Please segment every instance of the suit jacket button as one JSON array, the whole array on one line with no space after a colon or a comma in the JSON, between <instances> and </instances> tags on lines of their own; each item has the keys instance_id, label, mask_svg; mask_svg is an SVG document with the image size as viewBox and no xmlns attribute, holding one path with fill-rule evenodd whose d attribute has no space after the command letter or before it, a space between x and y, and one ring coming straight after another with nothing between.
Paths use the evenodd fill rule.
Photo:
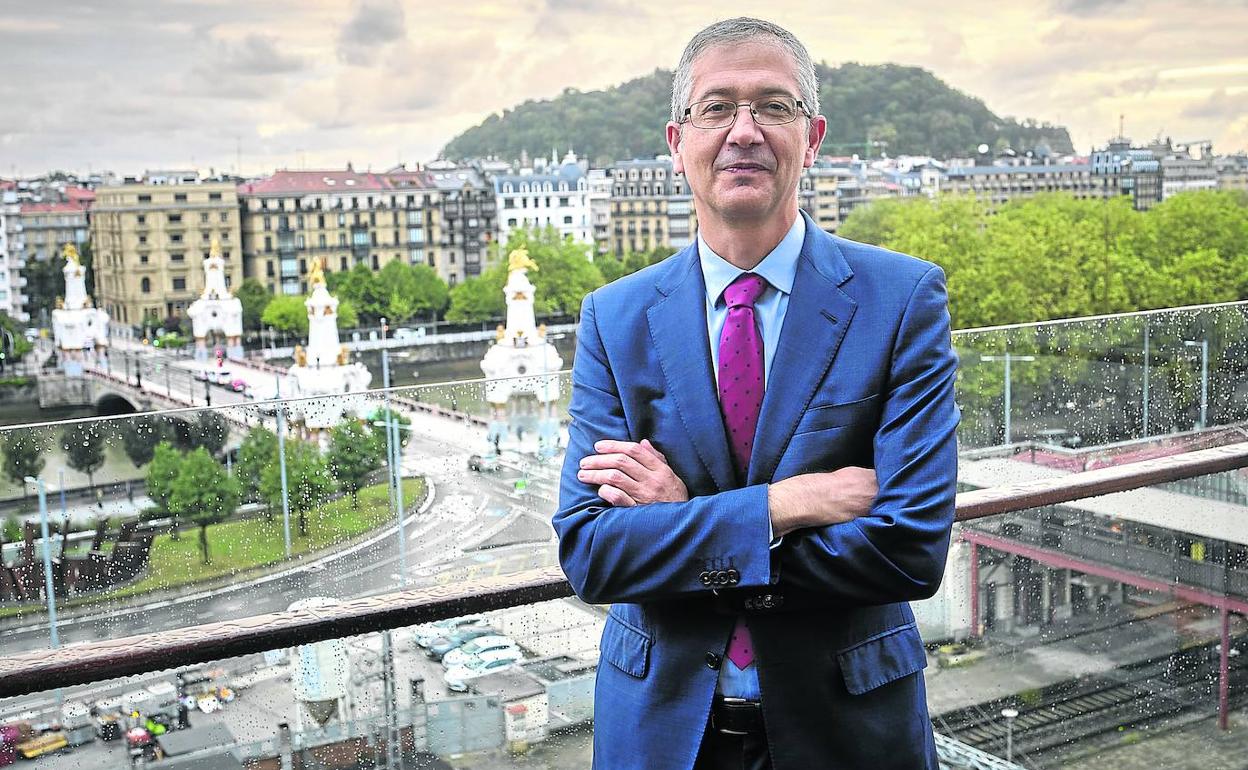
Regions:
<instances>
[{"instance_id":1,"label":"suit jacket button","mask_svg":"<svg viewBox=\"0 0 1248 770\"><path fill-rule=\"evenodd\" d=\"M710 571L703 571L700 575L700 580L703 585L707 586L711 585L712 581L712 577Z\"/></svg>"},{"instance_id":2,"label":"suit jacket button","mask_svg":"<svg viewBox=\"0 0 1248 770\"><path fill-rule=\"evenodd\" d=\"M721 657L715 653L711 652L707 652L705 656L705 662L708 668L715 670L719 670L721 663Z\"/></svg>"},{"instance_id":3,"label":"suit jacket button","mask_svg":"<svg viewBox=\"0 0 1248 770\"><path fill-rule=\"evenodd\" d=\"M763 596L761 604L764 609L770 609L774 608L775 604L772 595L768 594L768 595Z\"/></svg>"},{"instance_id":4,"label":"suit jacket button","mask_svg":"<svg viewBox=\"0 0 1248 770\"><path fill-rule=\"evenodd\" d=\"M740 574L738 570L734 569L727 570L727 576L729 584L732 585L739 583L740 578Z\"/></svg>"}]
</instances>

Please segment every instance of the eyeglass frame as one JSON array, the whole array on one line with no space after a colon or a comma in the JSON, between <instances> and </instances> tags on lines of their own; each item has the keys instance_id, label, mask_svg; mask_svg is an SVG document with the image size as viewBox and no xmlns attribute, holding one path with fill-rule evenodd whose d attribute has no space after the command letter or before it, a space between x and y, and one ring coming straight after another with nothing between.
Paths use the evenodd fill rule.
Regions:
<instances>
[{"instance_id":1,"label":"eyeglass frame","mask_svg":"<svg viewBox=\"0 0 1248 770\"><path fill-rule=\"evenodd\" d=\"M755 102L770 98L776 98L773 96L766 96L747 101L730 102L735 106L732 121L723 126L715 127L705 127L695 124L692 119L692 107L701 104L717 102L730 103L729 99L706 99L693 102L685 109L678 123L683 124L687 123L698 130L719 130L733 127L738 117L741 105L746 105L750 106L751 116L758 126L775 126L788 125L797 121L799 115L795 114L794 119L783 123L758 123L757 118L757 111L752 107ZM809 119L813 117L802 100L785 95L784 98L792 98L799 113Z\"/></svg>"}]
</instances>

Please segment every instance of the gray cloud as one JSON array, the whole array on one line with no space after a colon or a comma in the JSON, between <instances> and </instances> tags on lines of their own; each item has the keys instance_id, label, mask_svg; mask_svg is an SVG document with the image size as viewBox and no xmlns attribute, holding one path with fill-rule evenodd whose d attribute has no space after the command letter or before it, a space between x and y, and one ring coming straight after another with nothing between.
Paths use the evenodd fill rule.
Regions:
<instances>
[{"instance_id":1,"label":"gray cloud","mask_svg":"<svg viewBox=\"0 0 1248 770\"><path fill-rule=\"evenodd\" d=\"M303 68L304 62L300 57L284 53L278 49L276 38L268 35L250 34L240 42L229 44L224 44L220 64L223 69L242 75L268 75L295 72Z\"/></svg>"},{"instance_id":2,"label":"gray cloud","mask_svg":"<svg viewBox=\"0 0 1248 770\"><path fill-rule=\"evenodd\" d=\"M1248 114L1248 92L1242 92L1230 95L1225 88L1218 88L1204 100L1188 106L1181 113L1181 117L1196 119L1210 119L1226 121L1236 121Z\"/></svg>"},{"instance_id":3,"label":"gray cloud","mask_svg":"<svg viewBox=\"0 0 1248 770\"><path fill-rule=\"evenodd\" d=\"M1055 0L1052 5L1056 11L1073 15L1084 16L1096 15L1106 12L1118 11L1126 5L1126 0Z\"/></svg>"},{"instance_id":4,"label":"gray cloud","mask_svg":"<svg viewBox=\"0 0 1248 770\"><path fill-rule=\"evenodd\" d=\"M375 62L379 47L405 37L405 14L401 5L395 0L361 0L356 6L351 18L341 31L338 42L338 55L341 60L349 65L368 66Z\"/></svg>"}]
</instances>

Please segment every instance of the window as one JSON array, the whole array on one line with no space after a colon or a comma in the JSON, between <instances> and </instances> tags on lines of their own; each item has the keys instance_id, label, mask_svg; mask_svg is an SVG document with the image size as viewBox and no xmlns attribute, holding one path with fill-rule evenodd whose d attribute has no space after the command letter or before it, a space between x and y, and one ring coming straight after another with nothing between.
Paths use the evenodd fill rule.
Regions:
<instances>
[{"instance_id":1,"label":"window","mask_svg":"<svg viewBox=\"0 0 1248 770\"><path fill-rule=\"evenodd\" d=\"M371 259L372 265L372 270L379 270L379 260L377 255L373 254Z\"/></svg>"},{"instance_id":2,"label":"window","mask_svg":"<svg viewBox=\"0 0 1248 770\"><path fill-rule=\"evenodd\" d=\"M569 197L559 197L559 206L565 207L570 205L569 201Z\"/></svg>"},{"instance_id":3,"label":"window","mask_svg":"<svg viewBox=\"0 0 1248 770\"><path fill-rule=\"evenodd\" d=\"M267 254L272 251L272 240L270 236L264 236L264 250Z\"/></svg>"},{"instance_id":4,"label":"window","mask_svg":"<svg viewBox=\"0 0 1248 770\"><path fill-rule=\"evenodd\" d=\"M304 222L304 216L301 214L296 217L296 227L299 229L303 229L305 225Z\"/></svg>"},{"instance_id":5,"label":"window","mask_svg":"<svg viewBox=\"0 0 1248 770\"><path fill-rule=\"evenodd\" d=\"M341 247L345 247L347 244L347 240L346 233L340 231L338 238L338 245Z\"/></svg>"},{"instance_id":6,"label":"window","mask_svg":"<svg viewBox=\"0 0 1248 770\"><path fill-rule=\"evenodd\" d=\"M174 201L177 202L183 203L187 202L187 194L183 193L175 193L174 197Z\"/></svg>"},{"instance_id":7,"label":"window","mask_svg":"<svg viewBox=\"0 0 1248 770\"><path fill-rule=\"evenodd\" d=\"M209 223L209 215L206 211L200 214L200 223Z\"/></svg>"},{"instance_id":8,"label":"window","mask_svg":"<svg viewBox=\"0 0 1248 770\"><path fill-rule=\"evenodd\" d=\"M151 292L151 280L147 277L142 277L140 284L141 292L146 294Z\"/></svg>"},{"instance_id":9,"label":"window","mask_svg":"<svg viewBox=\"0 0 1248 770\"><path fill-rule=\"evenodd\" d=\"M515 218L509 218L507 221L508 226L511 227L516 227L517 225L517 219Z\"/></svg>"},{"instance_id":10,"label":"window","mask_svg":"<svg viewBox=\"0 0 1248 770\"><path fill-rule=\"evenodd\" d=\"M563 223L567 225L569 225L573 223L573 217L571 216L564 216L563 219Z\"/></svg>"},{"instance_id":11,"label":"window","mask_svg":"<svg viewBox=\"0 0 1248 770\"><path fill-rule=\"evenodd\" d=\"M173 262L180 262L184 261L185 257L184 253L180 252L175 252L170 254L170 260Z\"/></svg>"},{"instance_id":12,"label":"window","mask_svg":"<svg viewBox=\"0 0 1248 770\"><path fill-rule=\"evenodd\" d=\"M326 237L323 233L318 236L318 247L322 249L326 248Z\"/></svg>"},{"instance_id":13,"label":"window","mask_svg":"<svg viewBox=\"0 0 1248 770\"><path fill-rule=\"evenodd\" d=\"M151 203L151 194L142 194L138 196L138 203Z\"/></svg>"},{"instance_id":14,"label":"window","mask_svg":"<svg viewBox=\"0 0 1248 770\"><path fill-rule=\"evenodd\" d=\"M317 226L321 229L325 228L325 218L324 214L317 214Z\"/></svg>"},{"instance_id":15,"label":"window","mask_svg":"<svg viewBox=\"0 0 1248 770\"><path fill-rule=\"evenodd\" d=\"M275 273L273 260L266 260L266 277L274 277Z\"/></svg>"},{"instance_id":16,"label":"window","mask_svg":"<svg viewBox=\"0 0 1248 770\"><path fill-rule=\"evenodd\" d=\"M211 236L210 231L201 231L201 241L206 242L210 240Z\"/></svg>"},{"instance_id":17,"label":"window","mask_svg":"<svg viewBox=\"0 0 1248 770\"><path fill-rule=\"evenodd\" d=\"M342 227L346 225L346 220L345 213L338 213L338 226Z\"/></svg>"},{"instance_id":18,"label":"window","mask_svg":"<svg viewBox=\"0 0 1248 770\"><path fill-rule=\"evenodd\" d=\"M266 215L263 220L263 227L265 231L271 231L272 227L271 217Z\"/></svg>"},{"instance_id":19,"label":"window","mask_svg":"<svg viewBox=\"0 0 1248 770\"><path fill-rule=\"evenodd\" d=\"M145 235L139 235L138 238L138 244L143 245L147 243L147 236Z\"/></svg>"},{"instance_id":20,"label":"window","mask_svg":"<svg viewBox=\"0 0 1248 770\"><path fill-rule=\"evenodd\" d=\"M139 256L139 260L140 264L149 264L149 255L146 253L141 253Z\"/></svg>"},{"instance_id":21,"label":"window","mask_svg":"<svg viewBox=\"0 0 1248 770\"><path fill-rule=\"evenodd\" d=\"M145 215L136 215L136 225L146 225L146 219Z\"/></svg>"},{"instance_id":22,"label":"window","mask_svg":"<svg viewBox=\"0 0 1248 770\"><path fill-rule=\"evenodd\" d=\"M343 256L344 257L340 257L340 270L345 272L348 268L348 261L347 257Z\"/></svg>"},{"instance_id":23,"label":"window","mask_svg":"<svg viewBox=\"0 0 1248 770\"><path fill-rule=\"evenodd\" d=\"M174 291L180 291L186 289L186 279L183 277L176 277L172 279L172 286Z\"/></svg>"},{"instance_id":24,"label":"window","mask_svg":"<svg viewBox=\"0 0 1248 770\"><path fill-rule=\"evenodd\" d=\"M173 224L181 223L182 219L182 214L168 214L168 223Z\"/></svg>"},{"instance_id":25,"label":"window","mask_svg":"<svg viewBox=\"0 0 1248 770\"><path fill-rule=\"evenodd\" d=\"M299 234L296 238L296 248L301 250L305 248L305 240L303 235Z\"/></svg>"},{"instance_id":26,"label":"window","mask_svg":"<svg viewBox=\"0 0 1248 770\"><path fill-rule=\"evenodd\" d=\"M209 193L208 197L209 201L222 201L222 194L219 192L215 192L213 193Z\"/></svg>"},{"instance_id":27,"label":"window","mask_svg":"<svg viewBox=\"0 0 1248 770\"><path fill-rule=\"evenodd\" d=\"M172 243L181 243L183 239L182 235L179 233L175 233L170 235L170 239Z\"/></svg>"},{"instance_id":28,"label":"window","mask_svg":"<svg viewBox=\"0 0 1248 770\"><path fill-rule=\"evenodd\" d=\"M229 220L229 214L226 210L219 213L219 221L226 224Z\"/></svg>"}]
</instances>

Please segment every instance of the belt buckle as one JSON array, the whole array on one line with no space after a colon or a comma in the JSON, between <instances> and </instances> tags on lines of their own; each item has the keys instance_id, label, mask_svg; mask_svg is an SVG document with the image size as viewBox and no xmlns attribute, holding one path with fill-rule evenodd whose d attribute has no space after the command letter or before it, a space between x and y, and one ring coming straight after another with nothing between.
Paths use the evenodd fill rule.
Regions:
<instances>
[{"instance_id":1,"label":"belt buckle","mask_svg":"<svg viewBox=\"0 0 1248 770\"><path fill-rule=\"evenodd\" d=\"M735 730L717 726L716 724L714 705L711 714L712 727L722 734L737 736L745 736L751 734L747 731ZM718 700L725 705L744 705L753 702L744 698L725 696L719 696Z\"/></svg>"}]
</instances>

